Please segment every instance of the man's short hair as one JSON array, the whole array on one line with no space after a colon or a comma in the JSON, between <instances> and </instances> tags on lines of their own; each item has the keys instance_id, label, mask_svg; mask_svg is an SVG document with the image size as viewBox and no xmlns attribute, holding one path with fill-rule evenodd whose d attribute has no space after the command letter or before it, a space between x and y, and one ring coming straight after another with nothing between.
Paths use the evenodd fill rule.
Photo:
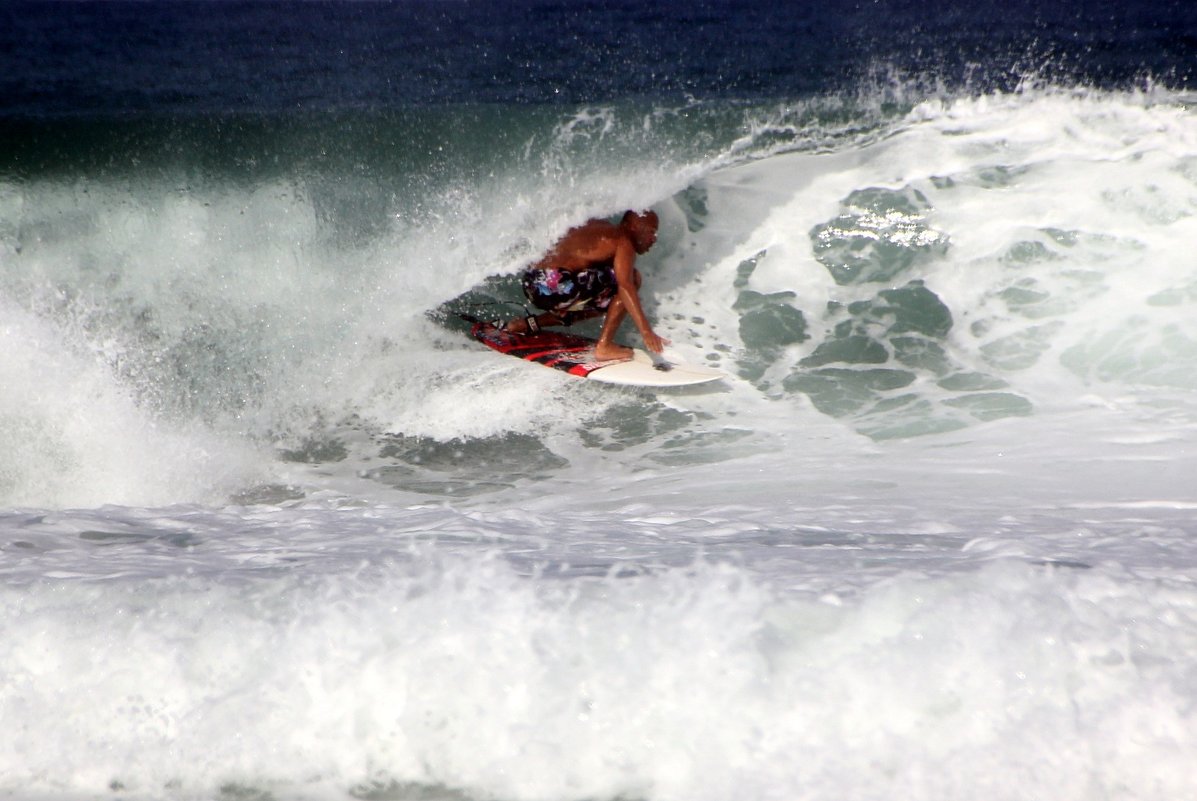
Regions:
<instances>
[{"instance_id":1,"label":"man's short hair","mask_svg":"<svg viewBox=\"0 0 1197 801\"><path fill-rule=\"evenodd\" d=\"M642 220L651 222L654 228L659 227L659 217L655 211L649 209L644 211L638 212L634 210L627 210L624 214L621 220L621 225L625 225Z\"/></svg>"}]
</instances>

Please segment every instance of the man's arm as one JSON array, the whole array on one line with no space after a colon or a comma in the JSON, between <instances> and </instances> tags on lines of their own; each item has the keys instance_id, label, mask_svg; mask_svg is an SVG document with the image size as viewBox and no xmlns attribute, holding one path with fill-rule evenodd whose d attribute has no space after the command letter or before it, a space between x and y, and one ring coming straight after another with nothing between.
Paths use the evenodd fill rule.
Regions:
<instances>
[{"instance_id":1,"label":"man's arm","mask_svg":"<svg viewBox=\"0 0 1197 801\"><path fill-rule=\"evenodd\" d=\"M662 351L667 341L655 334L641 306L635 279L635 261L636 253L631 241L621 236L616 245L614 263L614 272L618 287L618 296L627 312L638 329L648 350L657 353Z\"/></svg>"}]
</instances>

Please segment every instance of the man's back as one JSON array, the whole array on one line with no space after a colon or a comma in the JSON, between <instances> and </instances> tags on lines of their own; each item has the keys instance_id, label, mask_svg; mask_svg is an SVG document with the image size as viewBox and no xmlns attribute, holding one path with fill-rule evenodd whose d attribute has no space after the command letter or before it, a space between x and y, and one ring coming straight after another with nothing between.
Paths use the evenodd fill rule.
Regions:
<instances>
[{"instance_id":1,"label":"man's back","mask_svg":"<svg viewBox=\"0 0 1197 801\"><path fill-rule=\"evenodd\" d=\"M534 267L544 269L552 268L574 272L614 259L619 241L627 238L626 233L618 226L602 220L591 220L586 223L569 230L543 258Z\"/></svg>"}]
</instances>

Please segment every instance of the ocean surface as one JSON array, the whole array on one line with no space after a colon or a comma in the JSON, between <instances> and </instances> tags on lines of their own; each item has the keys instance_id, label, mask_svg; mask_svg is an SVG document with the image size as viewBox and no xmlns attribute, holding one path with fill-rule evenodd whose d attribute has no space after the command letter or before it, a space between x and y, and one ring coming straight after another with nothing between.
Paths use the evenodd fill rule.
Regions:
<instances>
[{"instance_id":1,"label":"ocean surface","mask_svg":"<svg viewBox=\"0 0 1197 801\"><path fill-rule=\"evenodd\" d=\"M1197 6L1187 0L758 3L414 0L392 3L170 2L0 3L0 798L21 801L333 801L1183 801L1197 797L1197 111ZM727 370L722 384L672 392L602 386L494 354L466 337L458 312L499 319L522 314L517 274L572 225L632 208L659 212L661 241L640 260L645 308L677 357Z\"/></svg>"}]
</instances>

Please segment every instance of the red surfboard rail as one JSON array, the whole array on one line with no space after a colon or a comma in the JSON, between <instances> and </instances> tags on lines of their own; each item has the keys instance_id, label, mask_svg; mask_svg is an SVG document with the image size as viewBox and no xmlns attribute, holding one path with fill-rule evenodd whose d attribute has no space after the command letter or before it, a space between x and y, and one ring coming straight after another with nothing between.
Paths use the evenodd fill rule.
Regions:
<instances>
[{"instance_id":1,"label":"red surfboard rail","mask_svg":"<svg viewBox=\"0 0 1197 801\"><path fill-rule=\"evenodd\" d=\"M594 353L595 341L586 337L554 331L541 331L536 333L520 334L508 332L490 322L470 320L473 324L470 333L471 337L496 351L560 370L584 378L596 369L629 360L596 360Z\"/></svg>"}]
</instances>

